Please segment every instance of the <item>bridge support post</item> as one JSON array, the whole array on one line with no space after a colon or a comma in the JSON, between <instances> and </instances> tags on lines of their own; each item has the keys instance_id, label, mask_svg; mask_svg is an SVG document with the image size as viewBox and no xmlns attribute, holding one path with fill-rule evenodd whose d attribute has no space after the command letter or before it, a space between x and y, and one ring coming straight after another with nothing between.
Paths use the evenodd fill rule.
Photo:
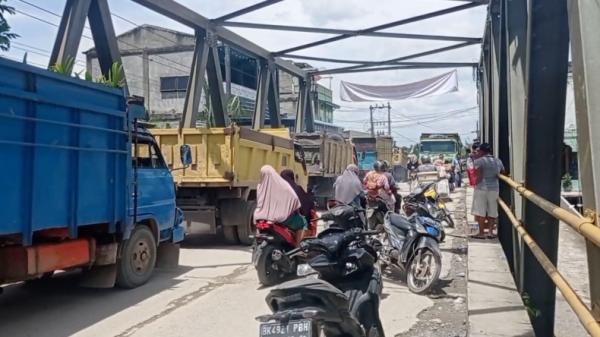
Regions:
<instances>
[{"instance_id":1,"label":"bridge support post","mask_svg":"<svg viewBox=\"0 0 600 337\"><path fill-rule=\"evenodd\" d=\"M578 140L578 148L580 180L583 194L583 204L585 209L594 210L597 214L593 214L596 224L600 223L597 212L600 208L600 97L598 93L600 89L600 41L597 37L598 28L600 28L600 9L597 2L581 0L571 0L569 10L573 74ZM600 320L600 267L600 248L588 241L586 241L589 275L590 292L592 311L596 320Z\"/></svg>"},{"instance_id":2,"label":"bridge support post","mask_svg":"<svg viewBox=\"0 0 600 337\"><path fill-rule=\"evenodd\" d=\"M56 38L49 62L49 67L59 64L65 64L70 58L74 62L76 57L88 13L90 8L91 0L67 0L58 30Z\"/></svg>"},{"instance_id":3,"label":"bridge support post","mask_svg":"<svg viewBox=\"0 0 600 337\"><path fill-rule=\"evenodd\" d=\"M295 133L300 133L304 131L305 127L306 106L308 101L308 97L309 89L307 89L307 83L304 78L299 78L298 103L296 111L295 128Z\"/></svg>"},{"instance_id":4,"label":"bridge support post","mask_svg":"<svg viewBox=\"0 0 600 337\"><path fill-rule=\"evenodd\" d=\"M525 145L525 109L526 101L525 97L526 89L527 26L527 2L516 0L509 0L505 3L506 39L507 66L508 102L508 111L510 158L509 170L512 177L517 181L521 182L525 181L525 154L527 149ZM513 229L513 260L515 281L520 291L523 287L522 272L522 257L523 243ZM518 192L512 190L512 206L517 218L524 219L523 209L524 201Z\"/></svg>"},{"instance_id":5,"label":"bridge support post","mask_svg":"<svg viewBox=\"0 0 600 337\"><path fill-rule=\"evenodd\" d=\"M525 180L527 188L534 191L540 196L555 204L560 204L561 180L561 156L563 144L569 41L567 6L564 0L530 0L528 14L528 34L527 93L525 129L526 129ZM556 287L529 249L525 247L522 270L523 274L523 293L527 294L534 310L539 310L540 315L531 315L531 321L537 336L552 336L554 332L555 302ZM529 201L525 201L524 220L526 229L549 258L554 265L557 261L558 237L558 220Z\"/></svg>"},{"instance_id":6,"label":"bridge support post","mask_svg":"<svg viewBox=\"0 0 600 337\"><path fill-rule=\"evenodd\" d=\"M184 128L188 128L195 127L202 93L204 85L206 68L208 59L209 47L206 38L206 31L197 30L195 34L196 39L193 57L183 110L183 115L181 119L181 126ZM207 114L207 123L209 122Z\"/></svg>"},{"instance_id":7,"label":"bridge support post","mask_svg":"<svg viewBox=\"0 0 600 337\"><path fill-rule=\"evenodd\" d=\"M492 61L494 70L492 74L494 92L492 112L493 112L493 134L492 141L494 152L504 164L505 168L510 169L511 162L509 141L507 79L506 27L504 18L505 14L505 3L502 1L493 1L491 7L491 11ZM513 227L510 221L504 212L500 212L498 220L498 236L508 262L510 268L514 273L513 244ZM511 188L501 183L500 190L500 197L507 203L512 204L512 195Z\"/></svg>"}]
</instances>

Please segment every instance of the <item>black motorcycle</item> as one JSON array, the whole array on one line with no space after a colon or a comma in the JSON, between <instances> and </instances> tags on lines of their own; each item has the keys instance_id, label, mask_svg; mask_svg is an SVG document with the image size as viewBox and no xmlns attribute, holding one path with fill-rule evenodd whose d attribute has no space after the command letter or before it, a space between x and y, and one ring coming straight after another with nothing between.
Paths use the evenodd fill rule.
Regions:
<instances>
[{"instance_id":1,"label":"black motorcycle","mask_svg":"<svg viewBox=\"0 0 600 337\"><path fill-rule=\"evenodd\" d=\"M382 289L382 278L378 264L378 250L381 245L378 240L373 238L378 232L365 230L359 227L349 229L332 226L316 237L303 240L298 248L288 253L290 257L300 254L306 258L307 264L298 266L298 274L305 277L286 282L271 290L267 296L266 301L273 313L256 318L262 322L259 333L261 337L385 337L379 314L380 296Z\"/></svg>"},{"instance_id":2,"label":"black motorcycle","mask_svg":"<svg viewBox=\"0 0 600 337\"><path fill-rule=\"evenodd\" d=\"M385 200L379 196L375 198L368 197L367 202L367 209L366 214L368 226L369 229L372 230L379 228L383 225L384 218L386 213L390 210Z\"/></svg>"},{"instance_id":3,"label":"black motorcycle","mask_svg":"<svg viewBox=\"0 0 600 337\"><path fill-rule=\"evenodd\" d=\"M437 281L441 271L441 254L438 243L443 240L444 231L440 224L433 219L415 214L408 218L397 214L389 213L385 215L384 226L384 232L381 239L383 246L381 253L381 259L383 264L397 267L406 273L406 280L408 287L413 293L422 294L428 292Z\"/></svg>"}]
</instances>

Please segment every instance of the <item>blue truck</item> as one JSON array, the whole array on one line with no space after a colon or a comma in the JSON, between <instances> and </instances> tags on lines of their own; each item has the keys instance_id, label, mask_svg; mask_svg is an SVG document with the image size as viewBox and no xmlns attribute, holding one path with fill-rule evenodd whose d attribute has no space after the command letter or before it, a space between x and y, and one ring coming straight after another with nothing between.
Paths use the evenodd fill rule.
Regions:
<instances>
[{"instance_id":1,"label":"blue truck","mask_svg":"<svg viewBox=\"0 0 600 337\"><path fill-rule=\"evenodd\" d=\"M0 167L0 284L51 276L56 270L82 269L84 282L91 286L106 287L117 285L126 288L133 288L145 283L151 276L156 265L177 263L179 251L178 242L183 239L183 214L176 206L173 178L152 135L137 124L137 118L144 114L143 99L125 98L123 89L114 88L0 58L0 151L2 163Z\"/></svg>"}]
</instances>

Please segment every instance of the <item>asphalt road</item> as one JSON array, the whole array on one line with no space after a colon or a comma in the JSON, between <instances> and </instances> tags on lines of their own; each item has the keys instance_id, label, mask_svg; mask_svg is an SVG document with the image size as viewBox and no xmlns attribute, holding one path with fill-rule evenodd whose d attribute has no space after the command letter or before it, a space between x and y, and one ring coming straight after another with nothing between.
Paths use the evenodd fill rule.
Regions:
<instances>
[{"instance_id":1,"label":"asphalt road","mask_svg":"<svg viewBox=\"0 0 600 337\"><path fill-rule=\"evenodd\" d=\"M207 336L251 337L258 336L258 324L253 317L270 312L264 300L268 290L259 286L254 268L250 263L251 253L248 247L225 246L218 243L218 238L204 238L186 242L182 248L179 268L174 271L158 270L148 284L133 290L111 289L88 289L77 286L77 274L59 274L52 279L34 284L17 284L6 286L0 297L0 336L21 337L62 337L67 336L90 337L168 336L173 337ZM435 305L433 299L410 293L403 282L396 277L388 275L384 287L381 311L386 336L393 336L407 331L418 322L418 314ZM452 259L451 249L444 250L444 245L451 247L452 239L441 247L444 252L443 263ZM447 263L442 271L442 278L450 276Z\"/></svg>"}]
</instances>

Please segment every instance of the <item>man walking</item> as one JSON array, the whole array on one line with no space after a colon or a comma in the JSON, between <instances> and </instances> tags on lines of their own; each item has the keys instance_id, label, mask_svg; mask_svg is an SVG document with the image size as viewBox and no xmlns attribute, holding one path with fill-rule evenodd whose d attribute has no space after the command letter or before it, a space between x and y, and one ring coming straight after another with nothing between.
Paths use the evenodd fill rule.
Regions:
<instances>
[{"instance_id":1,"label":"man walking","mask_svg":"<svg viewBox=\"0 0 600 337\"><path fill-rule=\"evenodd\" d=\"M472 213L479 226L479 232L474 238L486 239L486 230L488 231L487 238L495 238L493 231L496 226L496 220L498 216L498 207L499 187L498 174L504 172L504 167L502 163L499 159L492 156L490 144L484 143L479 146L478 151L479 157L472 162L477 172L477 182L473 196Z\"/></svg>"}]
</instances>

